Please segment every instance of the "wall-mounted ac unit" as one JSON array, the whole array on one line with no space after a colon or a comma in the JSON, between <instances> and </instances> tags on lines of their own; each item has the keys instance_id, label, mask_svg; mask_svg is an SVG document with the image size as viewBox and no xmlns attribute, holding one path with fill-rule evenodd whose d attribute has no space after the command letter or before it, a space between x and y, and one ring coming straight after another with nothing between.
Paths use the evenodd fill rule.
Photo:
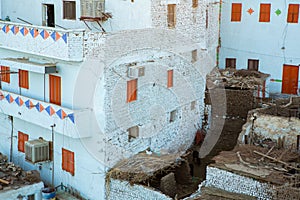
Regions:
<instances>
[{"instance_id":1,"label":"wall-mounted ac unit","mask_svg":"<svg viewBox=\"0 0 300 200\"><path fill-rule=\"evenodd\" d=\"M128 68L128 74L127 74L129 78L137 78L145 75L145 67L141 66L132 66Z\"/></svg>"},{"instance_id":2,"label":"wall-mounted ac unit","mask_svg":"<svg viewBox=\"0 0 300 200\"><path fill-rule=\"evenodd\" d=\"M41 139L35 139L37 140L26 141L25 144L25 159L30 162L34 163L46 161L50 160L49 151L49 142Z\"/></svg>"},{"instance_id":3,"label":"wall-mounted ac unit","mask_svg":"<svg viewBox=\"0 0 300 200\"><path fill-rule=\"evenodd\" d=\"M95 18L102 17L104 12L105 12L105 0L81 0L81 17L86 17Z\"/></svg>"}]
</instances>

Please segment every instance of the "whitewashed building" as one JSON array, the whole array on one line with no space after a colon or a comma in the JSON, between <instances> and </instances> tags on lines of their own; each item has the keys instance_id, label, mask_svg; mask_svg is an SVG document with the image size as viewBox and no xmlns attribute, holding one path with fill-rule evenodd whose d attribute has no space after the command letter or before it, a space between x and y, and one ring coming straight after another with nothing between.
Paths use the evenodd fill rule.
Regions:
<instances>
[{"instance_id":1,"label":"whitewashed building","mask_svg":"<svg viewBox=\"0 0 300 200\"><path fill-rule=\"evenodd\" d=\"M272 75L267 81L265 88L261 89L267 91L265 95L277 93L297 94L299 86L299 70L300 58L298 50L300 40L296 38L300 30L299 17L299 0L287 1L277 1L273 0L267 1L255 1L247 0L245 1L233 0L222 2L221 33L221 44L219 64L220 68L231 67L235 67L238 69L247 69L258 70Z\"/></svg>"},{"instance_id":2,"label":"whitewashed building","mask_svg":"<svg viewBox=\"0 0 300 200\"><path fill-rule=\"evenodd\" d=\"M1 84L0 97L0 151L10 156L12 161L26 169L36 169L40 171L42 180L47 184L64 185L88 199L105 199L105 174L118 161L147 149L157 152L174 152L185 151L192 143L203 113L203 101L205 86L205 76L216 64L216 56L218 41L219 3L214 1L182 0L106 0L48 0L27 2L19 0L1 0L0 43ZM35 149L42 150L38 153Z\"/></svg>"}]
</instances>

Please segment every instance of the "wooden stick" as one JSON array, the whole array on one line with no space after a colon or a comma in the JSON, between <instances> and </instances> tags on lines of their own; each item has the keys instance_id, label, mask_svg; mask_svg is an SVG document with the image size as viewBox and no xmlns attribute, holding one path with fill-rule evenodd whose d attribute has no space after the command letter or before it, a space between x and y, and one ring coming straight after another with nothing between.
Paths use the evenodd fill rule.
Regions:
<instances>
[{"instance_id":1,"label":"wooden stick","mask_svg":"<svg viewBox=\"0 0 300 200\"><path fill-rule=\"evenodd\" d=\"M268 158L269 159L285 165L286 166L292 169L294 169L300 171L300 168L298 168L291 166L287 163L277 159L264 154L260 152L258 152L254 150L253 152L264 157Z\"/></svg>"},{"instance_id":2,"label":"wooden stick","mask_svg":"<svg viewBox=\"0 0 300 200\"><path fill-rule=\"evenodd\" d=\"M275 145L273 145L270 149L265 155L269 155L272 150L274 149ZM259 159L259 161L263 161L264 159L264 155L263 157Z\"/></svg>"},{"instance_id":3,"label":"wooden stick","mask_svg":"<svg viewBox=\"0 0 300 200\"><path fill-rule=\"evenodd\" d=\"M6 181L7 180L0 179L0 182L8 185L10 182Z\"/></svg>"}]
</instances>

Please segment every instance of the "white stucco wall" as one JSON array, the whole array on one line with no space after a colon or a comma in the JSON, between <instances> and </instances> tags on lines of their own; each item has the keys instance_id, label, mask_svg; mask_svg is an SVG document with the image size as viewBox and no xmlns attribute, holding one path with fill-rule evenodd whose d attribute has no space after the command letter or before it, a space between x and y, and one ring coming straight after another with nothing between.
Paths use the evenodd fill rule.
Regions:
<instances>
[{"instance_id":1,"label":"white stucco wall","mask_svg":"<svg viewBox=\"0 0 300 200\"><path fill-rule=\"evenodd\" d=\"M267 92L272 93L281 93L281 82L269 82L270 79L277 79L282 80L283 64L294 65L300 65L300 59L298 49L300 44L300 40L294 40L300 30L299 23L287 23L287 18L288 4L294 3L299 4L299 0L289 1L279 1L271 0L267 2L263 1L255 1L247 0L245 1L232 0L228 1L223 1L222 6L221 29L221 46L219 63L220 68L225 68L225 58L237 58L236 63L237 69L247 69L248 59L259 59L259 70L265 73L268 73L272 75L267 82ZM259 22L259 11L260 3L271 3L271 7L270 22ZM231 3L242 3L242 15L241 22L231 22ZM251 15L246 11L251 7L255 12ZM281 13L278 17L275 13L277 9L281 9Z\"/></svg>"},{"instance_id":2,"label":"white stucco wall","mask_svg":"<svg viewBox=\"0 0 300 200\"><path fill-rule=\"evenodd\" d=\"M99 200L104 199L105 171L105 167L100 163L91 155L89 153L83 145L80 139L72 139L56 132L54 132L54 173L55 187L62 183L66 186L71 187L79 191L82 196L91 199ZM19 118L14 118L13 127L13 162L26 170L37 170L40 172L42 180L47 184L51 184L52 170L52 162L48 162L39 164L32 164L26 161L25 160L25 154L18 151L18 130L29 135L29 140L37 139L42 136L46 141L51 141L51 130L39 127L18 119ZM10 154L10 144L11 122L6 115L0 114L0 136L2 138L0 145L0 151L9 156ZM62 148L64 148L74 152L75 162L75 175L73 176L68 172L62 170Z\"/></svg>"}]
</instances>

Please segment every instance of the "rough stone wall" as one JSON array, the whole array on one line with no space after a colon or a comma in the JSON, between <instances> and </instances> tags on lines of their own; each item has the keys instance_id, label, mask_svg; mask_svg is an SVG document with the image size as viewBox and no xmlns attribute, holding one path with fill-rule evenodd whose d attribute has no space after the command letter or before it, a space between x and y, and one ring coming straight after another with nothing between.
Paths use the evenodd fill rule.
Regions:
<instances>
[{"instance_id":1,"label":"rough stone wall","mask_svg":"<svg viewBox=\"0 0 300 200\"><path fill-rule=\"evenodd\" d=\"M206 34L206 24L205 26L206 16L205 12L206 8L206 2L199 1L198 7L194 8L192 6L192 0L173 0L169 1L165 0L153 0L151 9L152 13L152 19L153 27L165 29L168 28L167 19L168 11L167 4L176 4L176 21L175 30L182 32L187 36L194 40L196 42L205 42Z\"/></svg>"},{"instance_id":2,"label":"rough stone wall","mask_svg":"<svg viewBox=\"0 0 300 200\"><path fill-rule=\"evenodd\" d=\"M161 178L160 187L160 189L163 193L168 195L169 196L174 198L176 194L176 182L174 173L169 173L169 174Z\"/></svg>"},{"instance_id":3,"label":"rough stone wall","mask_svg":"<svg viewBox=\"0 0 300 200\"><path fill-rule=\"evenodd\" d=\"M291 147L295 149L297 144L297 137L300 132L300 119L293 117L287 117L277 116L266 114L260 113L258 109L250 112L247 121L247 123L243 126L243 130L240 135L239 141L244 143L245 135L252 136L256 137L256 140L263 140L269 138L278 143L279 146L281 146L281 141L284 141L283 147L287 148L291 148ZM256 118L253 123L254 116Z\"/></svg>"},{"instance_id":4,"label":"rough stone wall","mask_svg":"<svg viewBox=\"0 0 300 200\"><path fill-rule=\"evenodd\" d=\"M143 199L152 200L158 200L156 199L163 200L169 200L173 199L163 194L158 191L156 191L152 188L149 188L145 186L139 185L130 185L130 183L129 182L112 179L111 179L109 184L109 188L107 189L106 194L108 200L118 200L122 199L131 200L139 200Z\"/></svg>"},{"instance_id":5,"label":"rough stone wall","mask_svg":"<svg viewBox=\"0 0 300 200\"><path fill-rule=\"evenodd\" d=\"M207 169L207 174L205 186L218 188L229 192L245 194L246 195L257 197L259 199L266 199L264 200L272 199L273 193L273 186L269 184L260 182L256 180L227 171L217 168L208 166Z\"/></svg>"}]
</instances>

